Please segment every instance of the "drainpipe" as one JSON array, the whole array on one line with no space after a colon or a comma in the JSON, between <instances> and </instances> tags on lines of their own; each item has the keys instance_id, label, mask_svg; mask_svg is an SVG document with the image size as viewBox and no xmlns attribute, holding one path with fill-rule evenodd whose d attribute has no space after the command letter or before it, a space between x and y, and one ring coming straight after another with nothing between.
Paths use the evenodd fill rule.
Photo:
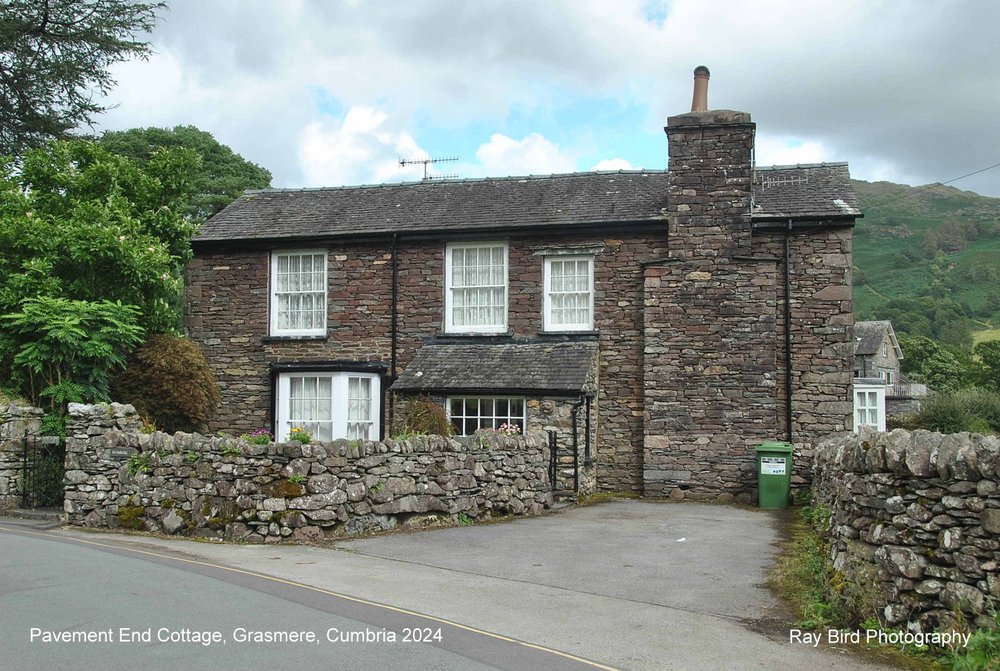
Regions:
<instances>
[{"instance_id":1,"label":"drainpipe","mask_svg":"<svg viewBox=\"0 0 1000 671\"><path fill-rule=\"evenodd\" d=\"M786 439L788 443L793 443L792 402L792 338L791 334L792 322L791 296L790 259L790 237L792 230L792 219L789 219L784 233L783 266L785 290L784 312L785 326L785 382L786 404Z\"/></svg>"},{"instance_id":2,"label":"drainpipe","mask_svg":"<svg viewBox=\"0 0 1000 671\"><path fill-rule=\"evenodd\" d=\"M591 396L586 396L585 415L585 456L584 463L585 467L591 467L593 464L593 460L591 450Z\"/></svg>"},{"instance_id":3,"label":"drainpipe","mask_svg":"<svg viewBox=\"0 0 1000 671\"><path fill-rule=\"evenodd\" d=\"M572 442L573 450L574 491L575 494L579 492L579 453L578 430L578 414L580 409L584 404L586 400L585 396L581 395L580 399L573 405L571 410L573 438Z\"/></svg>"},{"instance_id":4,"label":"drainpipe","mask_svg":"<svg viewBox=\"0 0 1000 671\"><path fill-rule=\"evenodd\" d=\"M393 232L391 255L392 280L391 293L391 354L390 379L395 382L397 375L397 344L398 322L398 252L398 234Z\"/></svg>"}]
</instances>

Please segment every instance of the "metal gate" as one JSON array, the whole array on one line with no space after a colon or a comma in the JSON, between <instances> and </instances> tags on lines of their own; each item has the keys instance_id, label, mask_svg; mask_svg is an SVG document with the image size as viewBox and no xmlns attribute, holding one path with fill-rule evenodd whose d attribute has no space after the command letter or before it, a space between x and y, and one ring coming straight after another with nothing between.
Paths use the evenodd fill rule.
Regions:
<instances>
[{"instance_id":1,"label":"metal gate","mask_svg":"<svg viewBox=\"0 0 1000 671\"><path fill-rule=\"evenodd\" d=\"M59 437L30 435L26 432L23 438L22 507L26 509L43 508L61 508L64 499L65 444Z\"/></svg>"}]
</instances>

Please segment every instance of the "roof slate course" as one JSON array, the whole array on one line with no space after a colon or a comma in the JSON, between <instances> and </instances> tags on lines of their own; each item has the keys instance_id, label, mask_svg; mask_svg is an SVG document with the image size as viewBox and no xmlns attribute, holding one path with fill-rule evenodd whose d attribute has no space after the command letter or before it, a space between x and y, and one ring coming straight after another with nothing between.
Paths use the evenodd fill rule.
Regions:
<instances>
[{"instance_id":1,"label":"roof slate course","mask_svg":"<svg viewBox=\"0 0 1000 671\"><path fill-rule=\"evenodd\" d=\"M559 227L587 224L647 222L662 219L667 205L667 171L633 171L574 173L561 175L433 181L317 189L249 191L204 224L195 242L266 239L285 239L430 232L472 232L512 226ZM754 178L755 216L856 216L860 214L846 164L825 164L808 166L783 166L759 169Z\"/></svg>"},{"instance_id":2,"label":"roof slate course","mask_svg":"<svg viewBox=\"0 0 1000 671\"><path fill-rule=\"evenodd\" d=\"M892 332L891 322L883 320L879 321L861 321L855 322L854 328L855 332L855 354L864 356L876 354L880 347L884 336L887 330Z\"/></svg>"},{"instance_id":3,"label":"roof slate course","mask_svg":"<svg viewBox=\"0 0 1000 671\"><path fill-rule=\"evenodd\" d=\"M430 392L486 392L490 393L536 391L579 393L585 391L597 350L597 342L554 343L454 344L427 344L418 349L413 360L392 386L391 391Z\"/></svg>"},{"instance_id":4,"label":"roof slate course","mask_svg":"<svg viewBox=\"0 0 1000 671\"><path fill-rule=\"evenodd\" d=\"M861 216L856 195L850 180L848 165L844 163L815 164L758 168L754 175L753 185L754 205L752 213L753 217L828 217Z\"/></svg>"}]
</instances>

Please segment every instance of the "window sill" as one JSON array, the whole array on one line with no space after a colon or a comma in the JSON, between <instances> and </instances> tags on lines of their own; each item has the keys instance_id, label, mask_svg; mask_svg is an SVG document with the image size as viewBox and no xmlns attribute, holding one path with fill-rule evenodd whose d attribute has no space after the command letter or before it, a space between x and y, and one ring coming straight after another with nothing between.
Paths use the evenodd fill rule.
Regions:
<instances>
[{"instance_id":1,"label":"window sill","mask_svg":"<svg viewBox=\"0 0 1000 671\"><path fill-rule=\"evenodd\" d=\"M270 343L281 342L320 341L324 342L329 340L329 334L323 334L321 335L291 335L265 336L261 338L261 343L265 344Z\"/></svg>"},{"instance_id":2,"label":"window sill","mask_svg":"<svg viewBox=\"0 0 1000 671\"><path fill-rule=\"evenodd\" d=\"M537 335L541 336L572 337L576 336L587 337L594 337L599 336L600 332L594 328L593 330L567 330L563 331L553 330L547 330L539 331Z\"/></svg>"}]
</instances>

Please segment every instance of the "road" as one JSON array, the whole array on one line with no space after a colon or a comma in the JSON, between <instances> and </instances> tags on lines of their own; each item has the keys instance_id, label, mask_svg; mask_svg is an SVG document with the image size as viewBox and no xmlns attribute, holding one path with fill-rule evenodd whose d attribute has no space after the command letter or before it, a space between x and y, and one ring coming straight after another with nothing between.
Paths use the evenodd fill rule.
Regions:
<instances>
[{"instance_id":1,"label":"road","mask_svg":"<svg viewBox=\"0 0 1000 671\"><path fill-rule=\"evenodd\" d=\"M421 669L475 671L491 669L607 669L569 656L460 625L254 572L156 550L123 547L95 538L69 538L6 523L0 526L0 666L7 671L47 669L122 671L169 669L206 670L275 670L293 666L311 669Z\"/></svg>"}]
</instances>

